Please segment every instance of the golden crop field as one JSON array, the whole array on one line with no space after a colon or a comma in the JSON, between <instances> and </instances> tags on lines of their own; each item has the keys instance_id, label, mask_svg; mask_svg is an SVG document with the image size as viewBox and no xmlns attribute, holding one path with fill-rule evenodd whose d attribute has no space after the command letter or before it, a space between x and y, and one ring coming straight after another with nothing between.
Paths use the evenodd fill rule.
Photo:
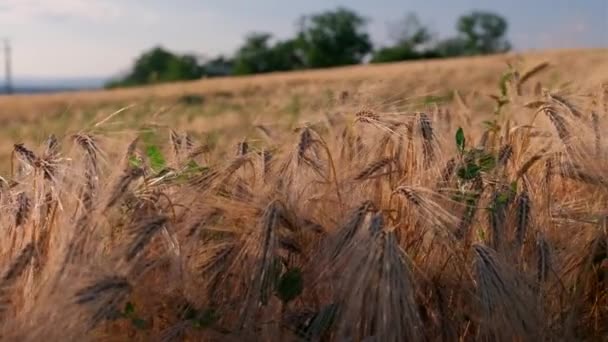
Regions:
<instances>
[{"instance_id":1,"label":"golden crop field","mask_svg":"<svg viewBox=\"0 0 608 342\"><path fill-rule=\"evenodd\" d=\"M224 78L120 90L0 97L0 201L1 221L0 336L7 341L71 340L162 341L461 341L602 340L608 336L608 146L604 133L608 127L608 49L556 51L354 67L237 78Z\"/></svg>"},{"instance_id":2,"label":"golden crop field","mask_svg":"<svg viewBox=\"0 0 608 342\"><path fill-rule=\"evenodd\" d=\"M105 131L114 132L156 124L189 131L203 139L205 133L223 130L237 133L237 139L245 138L256 124L294 124L317 119L331 112L352 111L367 107L393 111L416 109L432 109L434 103L444 106L452 103L454 90L466 99L475 99L474 105L492 104L487 94L496 93L498 82L510 63L524 69L543 62L552 62L551 68L536 77L547 87L593 88L605 81L608 64L605 49L591 50L567 50L516 55L464 58L389 64L346 67L324 70L283 73L245 77L231 77L130 89L37 95L0 96L0 156L4 161L10 153L14 142L21 142L36 146L42 143L50 133L67 135L88 128L120 109L129 108L102 127ZM8 170L0 162L0 170Z\"/></svg>"}]
</instances>

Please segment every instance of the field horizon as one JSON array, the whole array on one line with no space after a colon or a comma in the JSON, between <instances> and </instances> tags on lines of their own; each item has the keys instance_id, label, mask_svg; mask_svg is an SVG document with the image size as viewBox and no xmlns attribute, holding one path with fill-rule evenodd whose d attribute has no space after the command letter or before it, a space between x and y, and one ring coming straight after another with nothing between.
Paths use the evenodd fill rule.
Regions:
<instances>
[{"instance_id":1,"label":"field horizon","mask_svg":"<svg viewBox=\"0 0 608 342\"><path fill-rule=\"evenodd\" d=\"M591 58L598 57L604 53L608 53L608 48L572 48L570 49L556 49L513 52L483 56L457 57L372 64L362 64L321 69L313 69L298 71L280 71L254 75L232 76L225 76L188 81L180 81L149 85L111 89L91 89L60 91L51 93L0 95L0 100L4 101L13 98L28 98L43 99L47 97L55 98L74 97L94 98L102 94L110 97L116 95L121 98L145 96L151 93L156 95L184 91L197 91L203 93L211 93L214 87L223 90L230 85L240 87L245 86L249 83L260 83L316 79L355 78L372 75L385 71L397 71L407 72L420 67L444 67L448 68L466 66L472 63L491 63L495 67L502 62L502 67L506 66L505 62L521 59L533 62L543 59L559 64L559 62L570 57Z\"/></svg>"}]
</instances>

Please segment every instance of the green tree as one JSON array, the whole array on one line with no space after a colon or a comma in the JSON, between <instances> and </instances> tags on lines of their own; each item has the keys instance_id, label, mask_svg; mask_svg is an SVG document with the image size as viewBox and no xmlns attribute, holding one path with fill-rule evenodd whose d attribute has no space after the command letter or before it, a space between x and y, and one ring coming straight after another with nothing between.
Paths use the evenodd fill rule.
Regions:
<instances>
[{"instance_id":1,"label":"green tree","mask_svg":"<svg viewBox=\"0 0 608 342\"><path fill-rule=\"evenodd\" d=\"M391 33L391 37L394 42L394 45L382 48L374 52L371 62L378 63L418 59L435 57L437 53L424 47L432 40L432 35L427 27L422 25L418 18L415 14L411 13L405 16L402 20L392 25Z\"/></svg>"},{"instance_id":2,"label":"green tree","mask_svg":"<svg viewBox=\"0 0 608 342\"><path fill-rule=\"evenodd\" d=\"M474 11L469 14L460 17L457 23L457 29L460 34L461 43L465 46L465 53L470 55L479 54L488 54L505 52L509 50L511 46L505 37L508 27L507 21L502 17L494 13L479 11Z\"/></svg>"},{"instance_id":3,"label":"green tree","mask_svg":"<svg viewBox=\"0 0 608 342\"><path fill-rule=\"evenodd\" d=\"M437 43L434 48L438 56L443 57L450 57L463 56L467 55L472 54L468 48L468 45L466 40L460 37L455 37L443 40Z\"/></svg>"},{"instance_id":4,"label":"green tree","mask_svg":"<svg viewBox=\"0 0 608 342\"><path fill-rule=\"evenodd\" d=\"M161 47L156 47L144 53L136 60L132 69L124 78L113 81L107 84L107 87L142 85L154 83L183 80L190 80L200 78L203 74L203 70L197 61L196 57L189 55L176 55Z\"/></svg>"},{"instance_id":5,"label":"green tree","mask_svg":"<svg viewBox=\"0 0 608 342\"><path fill-rule=\"evenodd\" d=\"M239 48L235 56L235 60L234 73L239 75L291 70L302 68L303 64L298 51L298 45L297 41L293 40L280 41L273 45L271 44L272 35L267 33L252 33L247 36L243 46Z\"/></svg>"},{"instance_id":6,"label":"green tree","mask_svg":"<svg viewBox=\"0 0 608 342\"><path fill-rule=\"evenodd\" d=\"M372 46L369 35L365 30L366 20L355 12L345 8L338 9L301 18L300 31L298 37L298 45L301 50L304 63L308 68L319 68L360 63L372 50Z\"/></svg>"},{"instance_id":7,"label":"green tree","mask_svg":"<svg viewBox=\"0 0 608 342\"><path fill-rule=\"evenodd\" d=\"M462 16L458 20L456 27L459 35L441 41L436 44L435 50L439 56L445 57L481 55L506 52L510 50L511 46L505 37L508 27L507 21L502 17L494 13L479 11L474 11L470 13Z\"/></svg>"},{"instance_id":8,"label":"green tree","mask_svg":"<svg viewBox=\"0 0 608 342\"><path fill-rule=\"evenodd\" d=\"M212 77L227 76L232 74L233 70L234 64L233 60L225 56L221 55L204 62L202 66L203 72L205 77Z\"/></svg>"},{"instance_id":9,"label":"green tree","mask_svg":"<svg viewBox=\"0 0 608 342\"><path fill-rule=\"evenodd\" d=\"M280 71L295 70L304 68L304 64L300 47L297 40L293 39L283 40L278 42L272 47L270 59L272 63L274 71Z\"/></svg>"},{"instance_id":10,"label":"green tree","mask_svg":"<svg viewBox=\"0 0 608 342\"><path fill-rule=\"evenodd\" d=\"M272 35L267 33L251 33L246 37L245 42L242 47L240 47L236 53L234 71L235 74L251 74L267 72L271 71L270 58L271 49L270 42Z\"/></svg>"}]
</instances>

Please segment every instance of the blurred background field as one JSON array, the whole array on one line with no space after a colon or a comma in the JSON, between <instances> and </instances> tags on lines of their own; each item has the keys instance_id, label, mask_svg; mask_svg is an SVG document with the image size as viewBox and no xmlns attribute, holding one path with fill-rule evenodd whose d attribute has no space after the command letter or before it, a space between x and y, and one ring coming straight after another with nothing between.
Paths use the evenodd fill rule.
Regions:
<instances>
[{"instance_id":1,"label":"blurred background field","mask_svg":"<svg viewBox=\"0 0 608 342\"><path fill-rule=\"evenodd\" d=\"M109 116L113 116L100 129L113 136L129 131L154 131L159 127L170 127L183 130L204 141L215 141L220 136L226 139L242 139L255 133L255 125L299 125L336 112L351 113L367 108L395 111L419 110L432 111L435 105L444 106L453 104L455 92L475 103L487 104L482 110L491 111L493 100L488 96L495 93L501 77L511 64L523 70L547 61L551 66L537 76L545 86L575 92L593 89L608 81L608 49L580 49L518 54L456 58L440 60L405 62L377 65L350 66L324 70L285 72L251 76L226 77L132 88L0 97L0 160L8 160L14 142L20 142L37 147L49 134L68 135L90 127ZM3 163L0 170L7 172L7 163Z\"/></svg>"}]
</instances>

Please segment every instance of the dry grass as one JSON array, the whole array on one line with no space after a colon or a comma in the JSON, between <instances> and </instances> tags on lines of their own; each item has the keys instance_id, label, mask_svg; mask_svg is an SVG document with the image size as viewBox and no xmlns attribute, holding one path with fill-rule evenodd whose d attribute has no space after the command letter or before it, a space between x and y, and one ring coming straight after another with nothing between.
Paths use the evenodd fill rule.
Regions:
<instances>
[{"instance_id":1,"label":"dry grass","mask_svg":"<svg viewBox=\"0 0 608 342\"><path fill-rule=\"evenodd\" d=\"M129 120L134 108L111 115L121 104L101 106L98 101L139 101L146 88L117 94L77 94L80 108L99 109L86 125L76 119L37 150L29 143L12 145L7 170L0 183L1 234L0 335L5 340L290 340L467 341L600 340L608 334L608 233L606 229L608 196L608 155L601 134L608 122L608 79L583 77L606 70L606 59L594 69L565 52L546 55L556 67L540 68L539 56L532 56L503 77L505 65L468 70L465 65L484 67L500 57L406 65L422 85L419 93L394 91L399 81L393 74L386 88L353 82L400 65L306 74L203 82L200 87L233 83L235 97L222 104L229 107L240 101L253 111L264 108L255 98L286 105L295 93L311 95L321 79L340 91L327 98L318 94L288 108L299 115L283 118L280 110L211 128L162 114L175 110L195 110L192 105L159 109L172 101L137 105L146 114ZM457 72L462 87L455 96L431 101L421 95L432 90L459 89L452 78L441 79L425 68L435 65L443 70L441 76ZM71 95L31 98L34 108L42 108ZM556 69L573 85L562 84L546 76ZM255 95L242 95L239 84L256 83ZM605 50L579 53L589 60L607 55ZM179 95L180 90L162 86L167 97ZM272 83L283 79L287 85L271 91ZM198 111L222 100L212 97Z\"/></svg>"}]
</instances>

